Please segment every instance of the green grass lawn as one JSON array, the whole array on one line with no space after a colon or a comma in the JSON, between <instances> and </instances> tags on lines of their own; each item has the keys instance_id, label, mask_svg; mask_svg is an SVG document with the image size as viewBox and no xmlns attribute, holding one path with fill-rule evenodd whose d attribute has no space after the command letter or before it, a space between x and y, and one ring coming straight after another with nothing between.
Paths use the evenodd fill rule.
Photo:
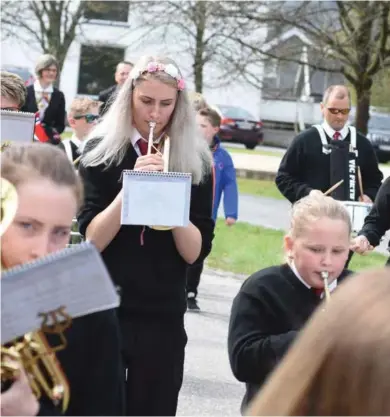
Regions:
<instances>
[{"instance_id":1,"label":"green grass lawn","mask_svg":"<svg viewBox=\"0 0 390 417\"><path fill-rule=\"evenodd\" d=\"M63 139L67 139L71 138L72 134L72 132L63 132L61 135L62 141Z\"/></svg>"},{"instance_id":2,"label":"green grass lawn","mask_svg":"<svg viewBox=\"0 0 390 417\"><path fill-rule=\"evenodd\" d=\"M212 252L207 259L207 267L239 274L249 275L260 269L270 266L280 264L283 260L284 256L283 249L283 240L284 232L251 225L239 222L232 227L228 228L220 218L217 222ZM387 258L383 255L376 253L371 253L366 256L355 254L350 264L350 269L358 271L374 267L382 267L385 263Z\"/></svg>"},{"instance_id":3,"label":"green grass lawn","mask_svg":"<svg viewBox=\"0 0 390 417\"><path fill-rule=\"evenodd\" d=\"M263 180L244 178L237 178L238 188L240 194L247 194L255 196L269 197L277 199L285 199L283 195L279 191L276 186L274 181L267 180Z\"/></svg>"}]
</instances>

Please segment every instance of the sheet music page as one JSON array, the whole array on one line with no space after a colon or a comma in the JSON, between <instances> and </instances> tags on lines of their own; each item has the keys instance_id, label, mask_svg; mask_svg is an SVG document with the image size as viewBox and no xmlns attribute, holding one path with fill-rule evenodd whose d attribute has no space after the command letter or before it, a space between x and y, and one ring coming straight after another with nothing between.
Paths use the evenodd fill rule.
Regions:
<instances>
[{"instance_id":1,"label":"sheet music page","mask_svg":"<svg viewBox=\"0 0 390 417\"><path fill-rule=\"evenodd\" d=\"M87 249L52 262L7 277L6 272L0 281L2 302L1 309L1 343L7 342L28 332L38 329L42 323L42 319L37 314L55 310L62 306L66 307L65 312L74 318L119 306L119 298L105 266L96 249Z\"/></svg>"},{"instance_id":2,"label":"sheet music page","mask_svg":"<svg viewBox=\"0 0 390 417\"><path fill-rule=\"evenodd\" d=\"M145 178L141 180L136 177L130 176L125 176L123 184L124 193L123 197L122 214L122 224L172 226L187 226L189 219L190 194L191 186L191 179L184 177L173 178L155 177Z\"/></svg>"},{"instance_id":3,"label":"sheet music page","mask_svg":"<svg viewBox=\"0 0 390 417\"><path fill-rule=\"evenodd\" d=\"M32 142L34 137L35 117L33 113L29 114L23 113L19 116L13 112L4 112L4 110L1 114L1 143L8 142L17 142L21 143Z\"/></svg>"}]
</instances>

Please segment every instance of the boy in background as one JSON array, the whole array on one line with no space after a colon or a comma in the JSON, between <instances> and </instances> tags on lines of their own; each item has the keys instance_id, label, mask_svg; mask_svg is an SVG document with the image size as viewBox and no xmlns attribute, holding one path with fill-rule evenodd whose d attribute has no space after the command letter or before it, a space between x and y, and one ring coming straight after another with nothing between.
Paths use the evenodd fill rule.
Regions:
<instances>
[{"instance_id":1,"label":"boy in background","mask_svg":"<svg viewBox=\"0 0 390 417\"><path fill-rule=\"evenodd\" d=\"M236 223L238 215L238 191L235 168L231 157L227 150L222 147L218 135L220 129L221 119L220 115L213 109L206 107L198 111L196 116L198 124L202 132L205 139L208 143L213 154L214 164L214 197L212 217L216 221L221 200L223 194L223 202L226 225L230 226ZM203 263L191 265L188 269L187 276L187 304L188 310L195 311L200 311L196 298L201 275L203 268Z\"/></svg>"},{"instance_id":2,"label":"boy in background","mask_svg":"<svg viewBox=\"0 0 390 417\"><path fill-rule=\"evenodd\" d=\"M86 97L78 97L73 100L68 113L68 118L69 126L72 128L73 134L70 139L64 139L59 145L66 153L69 160L73 163L81 154L85 144L85 140L89 133L96 123L99 117L99 111L102 103Z\"/></svg>"}]
</instances>

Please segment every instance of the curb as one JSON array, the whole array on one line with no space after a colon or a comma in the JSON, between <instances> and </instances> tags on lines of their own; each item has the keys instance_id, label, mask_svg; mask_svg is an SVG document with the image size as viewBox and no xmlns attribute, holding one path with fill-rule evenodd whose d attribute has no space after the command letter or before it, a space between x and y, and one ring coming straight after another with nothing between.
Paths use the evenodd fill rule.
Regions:
<instances>
[{"instance_id":1,"label":"curb","mask_svg":"<svg viewBox=\"0 0 390 417\"><path fill-rule=\"evenodd\" d=\"M236 168L236 175L237 177L250 179L265 180L274 181L276 177L276 172L264 171L256 171L248 169Z\"/></svg>"},{"instance_id":2,"label":"curb","mask_svg":"<svg viewBox=\"0 0 390 417\"><path fill-rule=\"evenodd\" d=\"M215 269L209 267L208 268L206 264L204 268L204 273L208 275L212 275L217 276L221 278L229 278L234 279L240 281L247 279L249 275L243 274L239 274L231 272Z\"/></svg>"}]
</instances>

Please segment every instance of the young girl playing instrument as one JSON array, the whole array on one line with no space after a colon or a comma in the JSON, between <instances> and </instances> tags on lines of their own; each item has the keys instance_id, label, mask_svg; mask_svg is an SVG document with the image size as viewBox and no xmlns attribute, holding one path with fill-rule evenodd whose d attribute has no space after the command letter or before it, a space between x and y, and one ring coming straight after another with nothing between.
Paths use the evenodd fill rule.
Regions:
<instances>
[{"instance_id":1,"label":"young girl playing instrument","mask_svg":"<svg viewBox=\"0 0 390 417\"><path fill-rule=\"evenodd\" d=\"M127 415L175 415L183 376L184 354L187 338L184 326L184 314L186 310L186 272L189 265L203 261L210 252L214 225L211 215L213 190L212 175L212 156L196 125L195 114L188 98L183 77L176 63L169 58L145 56L138 61L112 104L90 135L79 168L79 173L85 184L85 203L78 217L80 233L95 244L100 250L114 283L121 288L121 305L118 310L124 345L123 350L125 365ZM188 226L162 231L147 226L121 225L122 192L122 170L163 171L164 161L161 152L166 152L166 136L170 137L169 172L192 173L192 180L189 222ZM147 154L150 123L155 123L153 147L162 151L155 153ZM151 197L150 206L158 210L158 204Z\"/></svg>"},{"instance_id":2,"label":"young girl playing instrument","mask_svg":"<svg viewBox=\"0 0 390 417\"><path fill-rule=\"evenodd\" d=\"M320 302L324 291L323 273L327 272L330 292L349 272L343 269L349 253L351 225L348 213L341 203L320 193L315 193L300 200L293 206L290 230L283 240L288 261L282 265L269 267L256 272L245 281L233 302L228 335L228 348L231 367L236 379L246 383L246 393L242 404L244 408L257 392L267 377L284 355L302 327Z\"/></svg>"},{"instance_id":3,"label":"young girl playing instrument","mask_svg":"<svg viewBox=\"0 0 390 417\"><path fill-rule=\"evenodd\" d=\"M68 242L73 218L83 198L83 191L81 182L64 152L50 144L33 143L29 144L12 144L1 153L1 176L15 187L18 197L17 210L12 222L2 236L1 260L3 268L8 269L36 260L44 256L65 248ZM121 363L119 329L114 309L96 313L73 319L71 325L64 333L68 347L56 353L58 360L69 382L70 392L70 401L65 415L122 415L124 411L122 372L123 368ZM44 395L40 400L39 415L57 415L61 413Z\"/></svg>"}]
</instances>

